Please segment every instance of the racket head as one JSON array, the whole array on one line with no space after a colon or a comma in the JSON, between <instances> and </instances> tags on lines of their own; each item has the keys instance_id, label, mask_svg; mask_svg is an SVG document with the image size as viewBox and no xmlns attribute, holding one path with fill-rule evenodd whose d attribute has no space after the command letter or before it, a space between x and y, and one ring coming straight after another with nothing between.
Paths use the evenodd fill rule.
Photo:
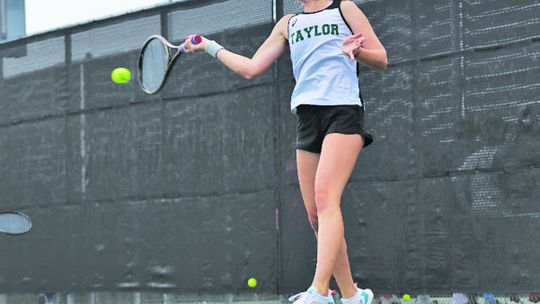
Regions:
<instances>
[{"instance_id":1,"label":"racket head","mask_svg":"<svg viewBox=\"0 0 540 304\"><path fill-rule=\"evenodd\" d=\"M0 215L0 233L8 234L13 235L17 235L24 234L30 231L32 227L32 222L30 218L24 214L19 212L2 212Z\"/></svg>"},{"instance_id":2,"label":"racket head","mask_svg":"<svg viewBox=\"0 0 540 304\"><path fill-rule=\"evenodd\" d=\"M166 39L159 35L153 35L147 39L142 48L139 55L138 68L138 78L141 89L148 94L155 94L162 88L169 73L171 63L173 60L170 43Z\"/></svg>"}]
</instances>

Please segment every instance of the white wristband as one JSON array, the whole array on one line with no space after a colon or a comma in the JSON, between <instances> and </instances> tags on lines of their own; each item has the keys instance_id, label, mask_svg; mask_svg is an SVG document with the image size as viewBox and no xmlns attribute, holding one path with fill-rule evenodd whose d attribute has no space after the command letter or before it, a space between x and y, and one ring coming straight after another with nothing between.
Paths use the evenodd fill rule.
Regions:
<instances>
[{"instance_id":1,"label":"white wristband","mask_svg":"<svg viewBox=\"0 0 540 304\"><path fill-rule=\"evenodd\" d=\"M205 49L206 53L207 53L213 57L216 58L217 54L220 50L224 49L224 47L212 40L210 41L208 41L205 47Z\"/></svg>"}]
</instances>

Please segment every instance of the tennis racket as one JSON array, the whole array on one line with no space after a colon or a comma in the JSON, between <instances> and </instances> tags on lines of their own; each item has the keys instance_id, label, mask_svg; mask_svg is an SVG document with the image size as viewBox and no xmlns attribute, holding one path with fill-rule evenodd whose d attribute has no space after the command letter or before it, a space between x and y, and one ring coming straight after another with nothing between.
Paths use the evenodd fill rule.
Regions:
<instances>
[{"instance_id":1,"label":"tennis racket","mask_svg":"<svg viewBox=\"0 0 540 304\"><path fill-rule=\"evenodd\" d=\"M173 45L163 37L159 35L153 35L147 39L143 46L139 55L138 66L138 78L141 89L148 94L155 94L163 87L168 77L168 75L171 69L178 57L186 52L184 43L178 46ZM192 37L191 42L196 45L202 43L202 37L196 35Z\"/></svg>"},{"instance_id":2,"label":"tennis racket","mask_svg":"<svg viewBox=\"0 0 540 304\"><path fill-rule=\"evenodd\" d=\"M32 223L30 218L24 214L19 212L2 212L0 215L0 233L15 235L23 234L28 232L32 227Z\"/></svg>"}]
</instances>

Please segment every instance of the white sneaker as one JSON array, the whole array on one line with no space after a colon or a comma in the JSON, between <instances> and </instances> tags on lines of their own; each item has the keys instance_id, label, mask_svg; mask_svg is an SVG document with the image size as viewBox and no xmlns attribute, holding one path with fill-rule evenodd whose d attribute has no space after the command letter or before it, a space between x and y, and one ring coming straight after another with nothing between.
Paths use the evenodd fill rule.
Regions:
<instances>
[{"instance_id":1,"label":"white sneaker","mask_svg":"<svg viewBox=\"0 0 540 304\"><path fill-rule=\"evenodd\" d=\"M288 300L294 304L334 304L333 295L332 297L332 292L330 289L327 297L320 295L316 289L312 285L307 291L299 293L288 298Z\"/></svg>"},{"instance_id":2,"label":"white sneaker","mask_svg":"<svg viewBox=\"0 0 540 304\"><path fill-rule=\"evenodd\" d=\"M374 298L374 295L371 289L361 289L357 287L357 291L353 297L346 299L341 298L341 302L344 304L371 304Z\"/></svg>"}]
</instances>

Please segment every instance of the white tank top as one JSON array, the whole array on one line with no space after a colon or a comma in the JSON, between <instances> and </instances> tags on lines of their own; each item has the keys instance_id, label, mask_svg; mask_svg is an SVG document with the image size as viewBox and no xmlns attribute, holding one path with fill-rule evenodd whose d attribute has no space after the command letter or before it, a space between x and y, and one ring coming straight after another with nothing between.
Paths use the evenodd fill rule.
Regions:
<instances>
[{"instance_id":1,"label":"white tank top","mask_svg":"<svg viewBox=\"0 0 540 304\"><path fill-rule=\"evenodd\" d=\"M352 31L342 16L340 9L340 0L334 0L331 5L321 11L310 13L300 13L290 18L288 25L288 41L290 49L294 76L297 81L291 99L291 112L295 112L297 106L302 104L321 105L362 105L357 74L357 62L351 59L341 51L342 43L345 38L352 35Z\"/></svg>"}]
</instances>

